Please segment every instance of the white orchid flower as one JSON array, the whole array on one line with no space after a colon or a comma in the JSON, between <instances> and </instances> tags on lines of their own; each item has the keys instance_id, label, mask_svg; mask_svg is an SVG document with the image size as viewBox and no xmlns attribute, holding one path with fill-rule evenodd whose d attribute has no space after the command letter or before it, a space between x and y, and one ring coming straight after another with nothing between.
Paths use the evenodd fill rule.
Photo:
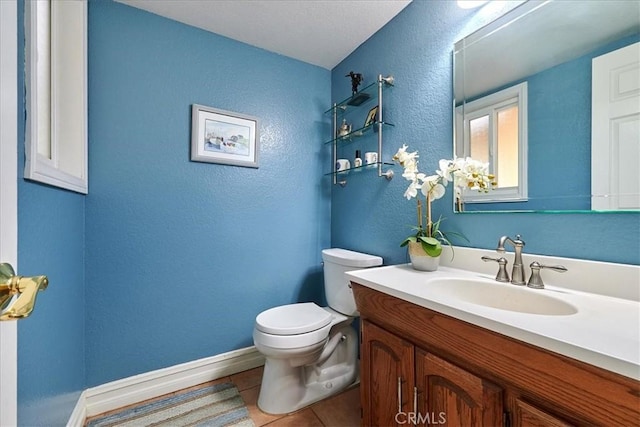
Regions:
<instances>
[{"instance_id":1,"label":"white orchid flower","mask_svg":"<svg viewBox=\"0 0 640 427\"><path fill-rule=\"evenodd\" d=\"M408 146L405 144L403 144L402 147L401 146L393 157L394 160L399 160L398 158L403 154L401 153L405 153Z\"/></svg>"},{"instance_id":2,"label":"white orchid flower","mask_svg":"<svg viewBox=\"0 0 640 427\"><path fill-rule=\"evenodd\" d=\"M404 174L403 172L402 177L409 181L414 182L417 180L416 173L412 171L408 170L405 169Z\"/></svg>"},{"instance_id":3,"label":"white orchid flower","mask_svg":"<svg viewBox=\"0 0 640 427\"><path fill-rule=\"evenodd\" d=\"M444 195L446 190L444 186L439 181L443 178L438 175L432 175L426 177L422 186L421 190L424 195L430 198L431 201L436 200L440 198Z\"/></svg>"},{"instance_id":4,"label":"white orchid flower","mask_svg":"<svg viewBox=\"0 0 640 427\"><path fill-rule=\"evenodd\" d=\"M408 200L417 196L418 192L418 191L421 187L421 185L417 181L413 181L408 187L404 194L404 197Z\"/></svg>"},{"instance_id":5,"label":"white orchid flower","mask_svg":"<svg viewBox=\"0 0 640 427\"><path fill-rule=\"evenodd\" d=\"M449 160L441 159L439 162L439 167L440 169L435 172L441 177L445 186L448 184L446 183L453 181L452 177L452 173L455 168L455 164Z\"/></svg>"},{"instance_id":6,"label":"white orchid flower","mask_svg":"<svg viewBox=\"0 0 640 427\"><path fill-rule=\"evenodd\" d=\"M438 183L432 188L431 193L431 199L434 200L441 199L439 198L443 197L446 191L445 187L440 183Z\"/></svg>"},{"instance_id":7,"label":"white orchid flower","mask_svg":"<svg viewBox=\"0 0 640 427\"><path fill-rule=\"evenodd\" d=\"M453 180L456 191L456 196L461 197L463 189L473 190L483 192L487 192L497 185L494 175L488 173L489 167L489 163L483 162L468 157L464 159L454 159L455 169L453 172Z\"/></svg>"},{"instance_id":8,"label":"white orchid flower","mask_svg":"<svg viewBox=\"0 0 640 427\"><path fill-rule=\"evenodd\" d=\"M439 182L439 180L442 178L438 175L432 175L428 176L425 176L423 180L424 184L425 183L431 184L429 185L432 186Z\"/></svg>"},{"instance_id":9,"label":"white orchid flower","mask_svg":"<svg viewBox=\"0 0 640 427\"><path fill-rule=\"evenodd\" d=\"M404 167L412 164L410 163L415 163L418 156L418 152L406 153L407 148L408 148L406 144L402 144L404 145L396 152L392 159L397 161Z\"/></svg>"},{"instance_id":10,"label":"white orchid flower","mask_svg":"<svg viewBox=\"0 0 640 427\"><path fill-rule=\"evenodd\" d=\"M406 179L410 181L414 181L417 179L416 176L418 173L417 162L413 160L408 160L404 165L404 172L402 176Z\"/></svg>"}]
</instances>

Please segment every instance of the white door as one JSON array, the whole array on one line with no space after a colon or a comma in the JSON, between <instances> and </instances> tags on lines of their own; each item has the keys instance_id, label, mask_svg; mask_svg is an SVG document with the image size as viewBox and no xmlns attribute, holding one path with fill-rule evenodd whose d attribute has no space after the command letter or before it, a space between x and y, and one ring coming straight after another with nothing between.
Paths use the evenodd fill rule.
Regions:
<instances>
[{"instance_id":1,"label":"white door","mask_svg":"<svg viewBox=\"0 0 640 427\"><path fill-rule=\"evenodd\" d=\"M636 43L593 59L592 66L592 209L640 209L640 127L640 43Z\"/></svg>"},{"instance_id":2,"label":"white door","mask_svg":"<svg viewBox=\"0 0 640 427\"><path fill-rule=\"evenodd\" d=\"M17 262L17 5L16 0L0 0L0 262L8 262L16 268ZM0 321L0 426L16 426L17 420L17 321Z\"/></svg>"}]
</instances>

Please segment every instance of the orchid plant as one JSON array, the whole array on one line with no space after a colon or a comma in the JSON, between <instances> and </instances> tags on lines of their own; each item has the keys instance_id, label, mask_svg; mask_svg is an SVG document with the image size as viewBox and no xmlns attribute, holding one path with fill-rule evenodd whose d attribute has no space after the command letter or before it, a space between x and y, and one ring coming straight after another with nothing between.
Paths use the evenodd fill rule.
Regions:
<instances>
[{"instance_id":1,"label":"orchid plant","mask_svg":"<svg viewBox=\"0 0 640 427\"><path fill-rule=\"evenodd\" d=\"M447 235L454 235L466 239L462 234L451 232L445 233L439 228L443 219L440 215L439 220L432 222L431 202L444 196L447 184L451 182L454 188L456 198L460 201L464 188L481 192L487 192L497 185L494 175L488 173L489 164L469 158L455 158L451 160L441 159L436 174L428 176L418 171L418 151L407 152L408 146L404 144L393 157L394 161L398 163L404 168L403 178L411 182L403 196L408 200L417 198L418 225L413 229L417 232L403 241L401 245L403 247L411 242L420 243L423 249L429 256L436 257L442 253L442 243L452 246ZM426 223L423 227L423 219L422 202L418 197L418 190L426 197Z\"/></svg>"}]
</instances>

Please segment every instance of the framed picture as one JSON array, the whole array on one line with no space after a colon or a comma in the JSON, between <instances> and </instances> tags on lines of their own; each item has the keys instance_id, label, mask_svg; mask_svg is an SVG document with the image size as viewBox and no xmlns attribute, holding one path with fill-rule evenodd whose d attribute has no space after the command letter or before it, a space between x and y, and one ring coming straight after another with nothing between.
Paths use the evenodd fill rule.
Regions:
<instances>
[{"instance_id":1,"label":"framed picture","mask_svg":"<svg viewBox=\"0 0 640 427\"><path fill-rule=\"evenodd\" d=\"M376 122L377 114L378 110L378 106L377 105L370 109L365 121L364 127L371 125Z\"/></svg>"},{"instance_id":2,"label":"framed picture","mask_svg":"<svg viewBox=\"0 0 640 427\"><path fill-rule=\"evenodd\" d=\"M258 168L259 134L258 119L251 116L204 106L192 104L192 113L191 156L192 161L215 163L238 166Z\"/></svg>"}]
</instances>

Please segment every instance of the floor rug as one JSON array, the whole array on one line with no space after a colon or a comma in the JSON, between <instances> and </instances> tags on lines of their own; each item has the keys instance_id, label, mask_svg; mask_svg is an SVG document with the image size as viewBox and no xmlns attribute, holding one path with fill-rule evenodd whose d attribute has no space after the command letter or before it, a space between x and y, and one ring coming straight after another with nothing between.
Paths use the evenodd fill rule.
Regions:
<instances>
[{"instance_id":1,"label":"floor rug","mask_svg":"<svg viewBox=\"0 0 640 427\"><path fill-rule=\"evenodd\" d=\"M134 407L130 407L119 412L92 419L87 423L87 427L148 427L152 426L173 427L220 427L224 426L247 427L254 426L247 409L235 385L228 383L221 383L173 395L169 397L148 403L143 403Z\"/></svg>"}]
</instances>

